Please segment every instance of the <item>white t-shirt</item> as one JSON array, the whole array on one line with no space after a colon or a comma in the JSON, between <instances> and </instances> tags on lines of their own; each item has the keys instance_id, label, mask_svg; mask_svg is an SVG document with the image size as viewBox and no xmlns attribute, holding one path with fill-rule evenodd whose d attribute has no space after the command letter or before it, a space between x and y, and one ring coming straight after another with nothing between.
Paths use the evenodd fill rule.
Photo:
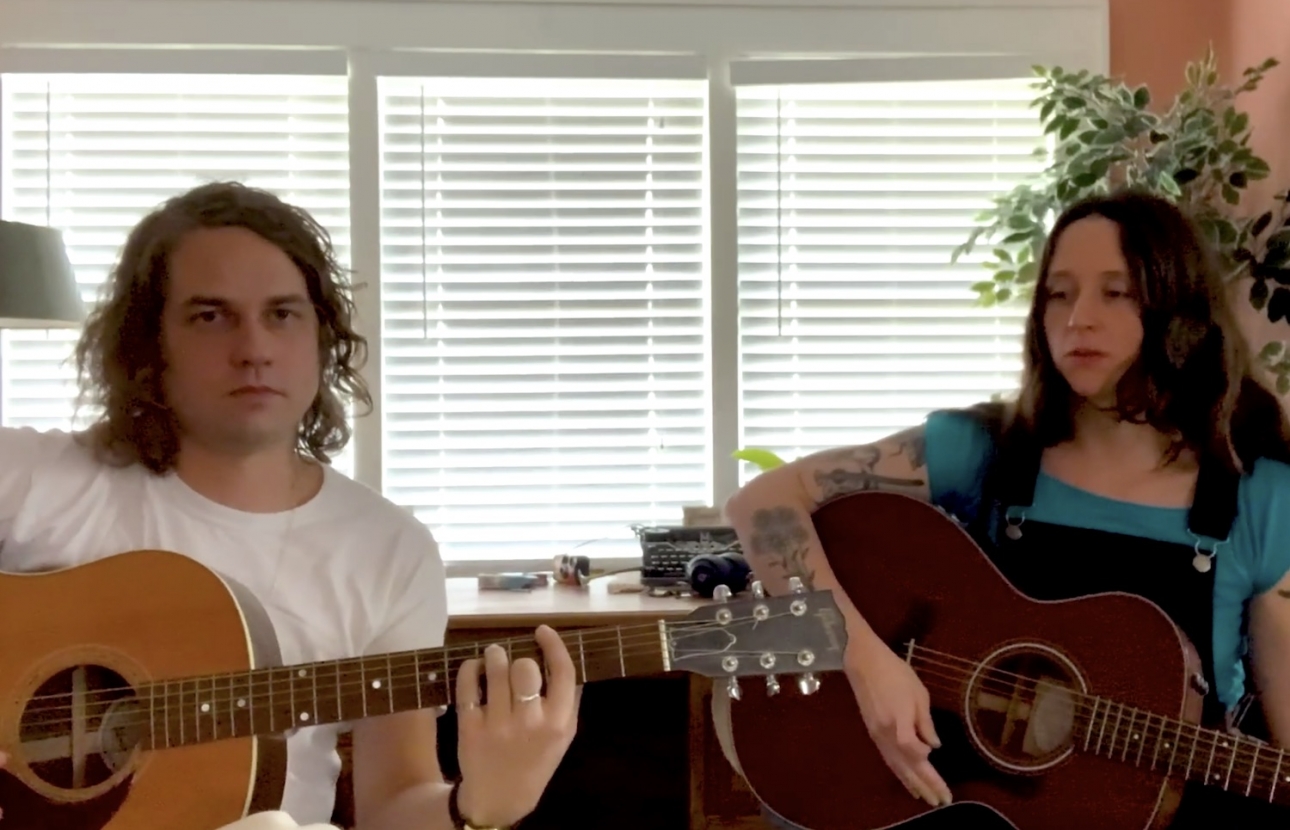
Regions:
<instances>
[{"instance_id":1,"label":"white t-shirt","mask_svg":"<svg viewBox=\"0 0 1290 830\"><path fill-rule=\"evenodd\" d=\"M131 550L160 549L185 554L248 589L264 607L276 631L284 665L442 646L447 619L445 572L434 540L425 525L375 492L327 467L321 489L312 500L292 511L262 515L235 510L205 498L174 475L158 476L137 465L121 469L101 464L68 433L0 428L0 571L29 572L66 568ZM326 725L296 730L288 739L288 773L282 808L301 824L328 821L333 810L340 761L335 748L340 725Z\"/></svg>"}]
</instances>

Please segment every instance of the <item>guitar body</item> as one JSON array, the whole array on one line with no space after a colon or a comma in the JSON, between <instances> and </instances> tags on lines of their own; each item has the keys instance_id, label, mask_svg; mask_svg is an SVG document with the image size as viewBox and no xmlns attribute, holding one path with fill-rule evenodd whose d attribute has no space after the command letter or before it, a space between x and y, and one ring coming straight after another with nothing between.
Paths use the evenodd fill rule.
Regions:
<instances>
[{"instance_id":1,"label":"guitar body","mask_svg":"<svg viewBox=\"0 0 1290 830\"><path fill-rule=\"evenodd\" d=\"M1020 830L1136 830L1167 825L1182 791L1159 763L1153 771L1128 743L1110 758L1078 750L1099 738L1097 729L1082 738L1059 694L1041 699L1033 679L1044 679L1044 690L1060 687L1192 723L1199 721L1202 698L1189 681L1201 666L1194 650L1157 605L1128 594L1106 594L1060 602L1033 601L1013 588L964 530L933 507L906 496L867 492L828 503L813 518L833 570L847 594L880 637L904 657L908 640L916 644L908 656L930 693L941 747L930 758L952 790L956 804L910 826L973 827L966 816L947 823L965 801L987 805ZM870 738L845 674L831 673L812 697L749 691L728 704L727 751L758 797L780 815L811 830L867 830L897 826L934 810L911 795L889 769Z\"/></svg>"},{"instance_id":2,"label":"guitar body","mask_svg":"<svg viewBox=\"0 0 1290 830\"><path fill-rule=\"evenodd\" d=\"M280 806L286 771L285 741L275 738L239 738L154 752L132 749L102 754L97 726L106 712L124 725L132 713L125 702L107 710L102 701L120 697L122 687L154 681L223 672L239 672L279 662L277 642L268 619L249 594L186 557L157 550L119 555L73 569L37 575L0 575L0 747L11 755L7 767L0 771L0 801L5 825L24 830L211 830L236 821L248 812Z\"/></svg>"}]
</instances>

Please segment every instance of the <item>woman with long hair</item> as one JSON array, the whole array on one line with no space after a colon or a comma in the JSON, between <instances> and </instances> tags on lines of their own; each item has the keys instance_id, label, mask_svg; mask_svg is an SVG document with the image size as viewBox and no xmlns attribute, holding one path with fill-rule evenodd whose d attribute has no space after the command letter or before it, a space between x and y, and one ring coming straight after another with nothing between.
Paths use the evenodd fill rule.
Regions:
<instances>
[{"instance_id":1,"label":"woman with long hair","mask_svg":"<svg viewBox=\"0 0 1290 830\"><path fill-rule=\"evenodd\" d=\"M1205 667L1207 726L1230 724L1247 708L1266 717L1267 737L1290 746L1290 460L1290 428L1276 398L1256 381L1249 348L1238 330L1215 258L1193 223L1174 204L1130 189L1074 204L1057 219L1043 254L1025 333L1025 368L1018 396L1009 402L932 413L923 424L872 444L815 453L749 481L725 506L756 574L773 594L793 575L816 588L832 590L847 621L846 671L869 734L892 771L917 799L948 806L953 794L935 767L940 741L931 718L928 692L909 665L875 634L841 588L828 563L832 556L900 555L898 551L824 551L811 523L811 512L832 498L867 490L891 490L928 500L961 520L1012 585L1034 599L1053 600L1111 591L1135 593L1158 604L1195 645ZM1212 788L1189 786L1171 827L1256 826L1273 820L1274 808ZM993 812L956 806L915 820L910 827L971 827L999 821Z\"/></svg>"}]
</instances>

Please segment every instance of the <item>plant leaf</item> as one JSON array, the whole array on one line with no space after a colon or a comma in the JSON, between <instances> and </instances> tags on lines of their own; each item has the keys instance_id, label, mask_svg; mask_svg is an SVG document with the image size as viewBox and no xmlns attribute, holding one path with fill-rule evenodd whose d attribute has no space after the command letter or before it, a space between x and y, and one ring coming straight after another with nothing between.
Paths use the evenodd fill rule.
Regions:
<instances>
[{"instance_id":1,"label":"plant leaf","mask_svg":"<svg viewBox=\"0 0 1290 830\"><path fill-rule=\"evenodd\" d=\"M743 448L733 452L732 457L738 460L742 460L753 464L764 472L783 465L784 461L772 451L758 448Z\"/></svg>"},{"instance_id":2,"label":"plant leaf","mask_svg":"<svg viewBox=\"0 0 1290 830\"><path fill-rule=\"evenodd\" d=\"M1254 309L1260 311L1263 309L1267 302L1269 294L1269 289L1266 281L1257 278L1251 285L1249 297L1249 302Z\"/></svg>"}]
</instances>

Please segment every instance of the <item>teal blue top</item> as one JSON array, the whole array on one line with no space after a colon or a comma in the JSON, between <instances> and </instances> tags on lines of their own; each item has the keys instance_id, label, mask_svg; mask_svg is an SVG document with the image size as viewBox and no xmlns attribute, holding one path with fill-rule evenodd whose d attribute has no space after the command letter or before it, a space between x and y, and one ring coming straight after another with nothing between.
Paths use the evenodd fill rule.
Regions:
<instances>
[{"instance_id":1,"label":"teal blue top","mask_svg":"<svg viewBox=\"0 0 1290 830\"><path fill-rule=\"evenodd\" d=\"M1205 549L1213 548L1215 570L1213 651L1218 697L1228 709L1238 703L1244 691L1244 671L1241 660L1246 652L1243 617L1246 601L1273 588L1290 569L1290 465L1262 459L1240 480L1237 517L1227 541L1201 540ZM1098 530L1194 546L1198 539L1187 529L1188 509L1149 506L1107 498L1067 484L1041 471L1036 482L1033 505L1024 509L1025 519L1051 524ZM926 422L926 457L932 502L965 521L975 516L980 503L985 467L994 447L985 426L962 412L944 411L931 413Z\"/></svg>"}]
</instances>

